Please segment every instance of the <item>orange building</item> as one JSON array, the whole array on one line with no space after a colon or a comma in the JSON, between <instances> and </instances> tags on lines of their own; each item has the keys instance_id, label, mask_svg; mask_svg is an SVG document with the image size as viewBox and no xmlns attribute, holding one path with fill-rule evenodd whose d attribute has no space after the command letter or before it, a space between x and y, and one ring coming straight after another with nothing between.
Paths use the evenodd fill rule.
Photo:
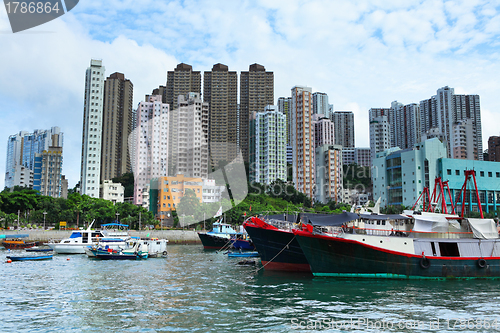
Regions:
<instances>
[{"instance_id":1,"label":"orange building","mask_svg":"<svg viewBox=\"0 0 500 333\"><path fill-rule=\"evenodd\" d=\"M157 213L160 220L165 220L169 219L171 211L176 209L176 206L180 203L180 199L184 196L186 189L192 189L201 203L203 194L202 187L203 183L202 178L197 178L185 177L181 174L174 177L158 177L158 206Z\"/></svg>"}]
</instances>

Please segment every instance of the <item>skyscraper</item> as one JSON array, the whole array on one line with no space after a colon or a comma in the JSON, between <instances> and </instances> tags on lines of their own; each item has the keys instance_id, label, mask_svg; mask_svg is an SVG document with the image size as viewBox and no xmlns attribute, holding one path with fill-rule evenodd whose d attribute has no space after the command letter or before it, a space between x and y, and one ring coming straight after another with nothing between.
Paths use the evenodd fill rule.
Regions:
<instances>
[{"instance_id":1,"label":"skyscraper","mask_svg":"<svg viewBox=\"0 0 500 333\"><path fill-rule=\"evenodd\" d=\"M334 145L334 124L329 118L325 118L323 114L313 114L314 124L314 135L315 139L314 142L315 148L324 145Z\"/></svg>"},{"instance_id":2,"label":"skyscraper","mask_svg":"<svg viewBox=\"0 0 500 333\"><path fill-rule=\"evenodd\" d=\"M149 191L148 187L152 179L155 178L167 176L168 160L168 153L169 109L169 105L162 102L162 97L158 95L152 95L147 101L139 103L137 110L137 127L132 134L136 136L136 143L135 160L133 164L134 180L134 204L144 206L148 206L148 201L142 194L148 195Z\"/></svg>"},{"instance_id":3,"label":"skyscraper","mask_svg":"<svg viewBox=\"0 0 500 333\"><path fill-rule=\"evenodd\" d=\"M215 166L220 163L229 163L237 157L238 138L237 131L238 126L237 89L237 73L234 71L229 71L228 66L218 63L213 66L212 71L204 71L204 102L209 102L209 150L211 161L211 165Z\"/></svg>"},{"instance_id":4,"label":"skyscraper","mask_svg":"<svg viewBox=\"0 0 500 333\"><path fill-rule=\"evenodd\" d=\"M413 148L417 143L421 142L420 107L418 104L414 103L406 105L395 101L391 103L391 108L389 114L389 119L391 130L391 147L399 147L402 149Z\"/></svg>"},{"instance_id":5,"label":"skyscraper","mask_svg":"<svg viewBox=\"0 0 500 333\"><path fill-rule=\"evenodd\" d=\"M102 136L101 157L101 180L110 180L123 174L131 171L131 163L128 139L132 132L133 122L133 85L131 81L125 78L124 74L120 73L113 73L105 80L104 87L103 118Z\"/></svg>"},{"instance_id":6,"label":"skyscraper","mask_svg":"<svg viewBox=\"0 0 500 333\"><path fill-rule=\"evenodd\" d=\"M162 103L168 103L171 110L177 108L178 98L179 95L185 95L190 92L201 93L201 71L192 71L192 66L181 62L173 71L167 71L167 77L166 90L165 96L162 89L161 85L157 94L162 94ZM166 96L166 102L163 97Z\"/></svg>"},{"instance_id":7,"label":"skyscraper","mask_svg":"<svg viewBox=\"0 0 500 333\"><path fill-rule=\"evenodd\" d=\"M437 94L429 99L420 102L421 133L425 138L434 137L438 137L446 142L448 153L448 157L452 157L455 150L455 142L453 139L454 126L463 120L470 119L472 120L473 139L475 152L469 153L460 153L459 156L467 156L479 160L483 159L482 131L480 109L480 99L478 95L455 95L453 88L446 86L437 90ZM463 144L459 150L464 148Z\"/></svg>"},{"instance_id":8,"label":"skyscraper","mask_svg":"<svg viewBox=\"0 0 500 333\"><path fill-rule=\"evenodd\" d=\"M355 148L354 115L352 111L335 111L333 114L333 119L335 130L335 144L340 145L344 148Z\"/></svg>"},{"instance_id":9,"label":"skyscraper","mask_svg":"<svg viewBox=\"0 0 500 333\"><path fill-rule=\"evenodd\" d=\"M313 114L321 114L325 116L326 117L328 117L329 113L329 109L328 96L326 93L319 92L315 92L314 94L313 92Z\"/></svg>"},{"instance_id":10,"label":"skyscraper","mask_svg":"<svg viewBox=\"0 0 500 333\"><path fill-rule=\"evenodd\" d=\"M255 63L249 66L249 71L242 71L240 77L240 101L239 124L239 142L244 160L248 161L249 151L248 153L249 135L249 120L252 112L262 112L267 105L274 105L274 73L272 72L266 71L264 66Z\"/></svg>"},{"instance_id":11,"label":"skyscraper","mask_svg":"<svg viewBox=\"0 0 500 333\"><path fill-rule=\"evenodd\" d=\"M291 91L292 97L291 120L291 140L293 152L293 181L296 189L310 198L313 198L315 193L315 161L314 138L314 128L312 116L312 88L300 86L294 86Z\"/></svg>"},{"instance_id":12,"label":"skyscraper","mask_svg":"<svg viewBox=\"0 0 500 333\"><path fill-rule=\"evenodd\" d=\"M315 149L316 169L316 183L315 198L317 202L326 203L330 200L338 202L342 202L343 178L343 168L342 147L338 145L331 145L326 144L319 146Z\"/></svg>"},{"instance_id":13,"label":"skyscraper","mask_svg":"<svg viewBox=\"0 0 500 333\"><path fill-rule=\"evenodd\" d=\"M102 60L96 60L92 59L86 73L83 124L82 147L82 155L80 181L80 188L81 194L85 194L98 199L99 196L101 161L102 133L103 100L104 84L104 77L105 68L102 64Z\"/></svg>"},{"instance_id":14,"label":"skyscraper","mask_svg":"<svg viewBox=\"0 0 500 333\"><path fill-rule=\"evenodd\" d=\"M16 185L21 185L14 180L21 178L15 176L16 170L24 170L24 168L34 171L36 154L41 154L44 150L48 150L50 146L54 146L63 147L63 133L61 132L59 127L53 127L49 130L34 130L33 133L22 131L17 134L9 136L7 148L5 186L9 188ZM23 168L19 168L21 165Z\"/></svg>"},{"instance_id":15,"label":"skyscraper","mask_svg":"<svg viewBox=\"0 0 500 333\"><path fill-rule=\"evenodd\" d=\"M277 110L276 106L267 105L264 112L252 112L250 123L250 154L249 158L250 162L250 181L265 184L269 184L278 179L285 181L287 177L286 170L286 141L285 137L286 117L283 113Z\"/></svg>"},{"instance_id":16,"label":"skyscraper","mask_svg":"<svg viewBox=\"0 0 500 333\"><path fill-rule=\"evenodd\" d=\"M392 147L391 140L393 136L391 134L391 127L389 121L389 117L390 109L386 108L373 108L369 110L369 119L370 143L371 157L372 161L376 156L376 153L384 151Z\"/></svg>"},{"instance_id":17,"label":"skyscraper","mask_svg":"<svg viewBox=\"0 0 500 333\"><path fill-rule=\"evenodd\" d=\"M168 117L171 119L176 119L177 123L169 123L169 128L176 127L178 130L177 138L174 142L169 136L170 145L173 142L177 145L168 150L173 153L169 155L169 163L170 167L168 175L174 177L181 174L187 177L207 178L208 172L208 126L209 108L208 103L202 101L199 93L191 93L178 96L178 108L169 112L177 112L176 117Z\"/></svg>"},{"instance_id":18,"label":"skyscraper","mask_svg":"<svg viewBox=\"0 0 500 333\"><path fill-rule=\"evenodd\" d=\"M286 115L286 141L287 145L290 145L290 135L291 131L290 126L291 122L290 119L291 103L292 105L291 97L280 97L279 99L278 97L278 102L277 106L279 111Z\"/></svg>"}]
</instances>

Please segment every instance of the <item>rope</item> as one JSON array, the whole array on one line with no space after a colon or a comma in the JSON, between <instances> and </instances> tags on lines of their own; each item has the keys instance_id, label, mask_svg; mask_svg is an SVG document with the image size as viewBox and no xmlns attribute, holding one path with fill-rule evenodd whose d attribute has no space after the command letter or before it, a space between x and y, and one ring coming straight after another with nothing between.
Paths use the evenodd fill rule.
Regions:
<instances>
[{"instance_id":1,"label":"rope","mask_svg":"<svg viewBox=\"0 0 500 333\"><path fill-rule=\"evenodd\" d=\"M225 244L223 246L220 250L217 250L216 253L218 253L222 251L226 250L226 245L228 250L229 246L227 245L230 244L232 240L231 237L228 242Z\"/></svg>"},{"instance_id":2,"label":"rope","mask_svg":"<svg viewBox=\"0 0 500 333\"><path fill-rule=\"evenodd\" d=\"M297 236L293 235L295 236L290 240L290 242L283 247L275 256L264 265L255 271L255 275L257 273L271 262L283 252L291 243L295 238Z\"/></svg>"}]
</instances>

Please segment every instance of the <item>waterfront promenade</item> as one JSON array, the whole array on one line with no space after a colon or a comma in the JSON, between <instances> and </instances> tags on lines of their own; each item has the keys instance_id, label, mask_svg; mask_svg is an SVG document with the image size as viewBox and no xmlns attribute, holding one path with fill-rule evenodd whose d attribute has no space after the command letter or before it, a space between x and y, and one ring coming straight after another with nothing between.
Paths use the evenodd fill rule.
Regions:
<instances>
[{"instance_id":1,"label":"waterfront promenade","mask_svg":"<svg viewBox=\"0 0 500 333\"><path fill-rule=\"evenodd\" d=\"M133 230L129 231L130 236L141 237L151 237L153 238L168 239L170 244L202 244L196 232L192 230L145 230L141 231ZM46 242L52 240L60 240L64 238L68 238L73 230L36 230L0 230L0 234L10 235L17 234L28 234L29 236L28 240L33 241L39 241Z\"/></svg>"}]
</instances>

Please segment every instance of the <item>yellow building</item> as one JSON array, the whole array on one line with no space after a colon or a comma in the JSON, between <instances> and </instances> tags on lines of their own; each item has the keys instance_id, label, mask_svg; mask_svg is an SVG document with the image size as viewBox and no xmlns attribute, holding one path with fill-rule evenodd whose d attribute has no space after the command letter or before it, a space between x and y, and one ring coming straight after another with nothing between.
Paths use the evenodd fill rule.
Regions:
<instances>
[{"instance_id":1,"label":"yellow building","mask_svg":"<svg viewBox=\"0 0 500 333\"><path fill-rule=\"evenodd\" d=\"M171 211L176 209L176 206L180 203L180 199L184 196L186 189L192 189L201 203L203 193L202 188L203 182L201 178L195 178L185 177L181 174L174 177L158 177L158 206L157 213L159 218L162 222L169 219Z\"/></svg>"}]
</instances>

